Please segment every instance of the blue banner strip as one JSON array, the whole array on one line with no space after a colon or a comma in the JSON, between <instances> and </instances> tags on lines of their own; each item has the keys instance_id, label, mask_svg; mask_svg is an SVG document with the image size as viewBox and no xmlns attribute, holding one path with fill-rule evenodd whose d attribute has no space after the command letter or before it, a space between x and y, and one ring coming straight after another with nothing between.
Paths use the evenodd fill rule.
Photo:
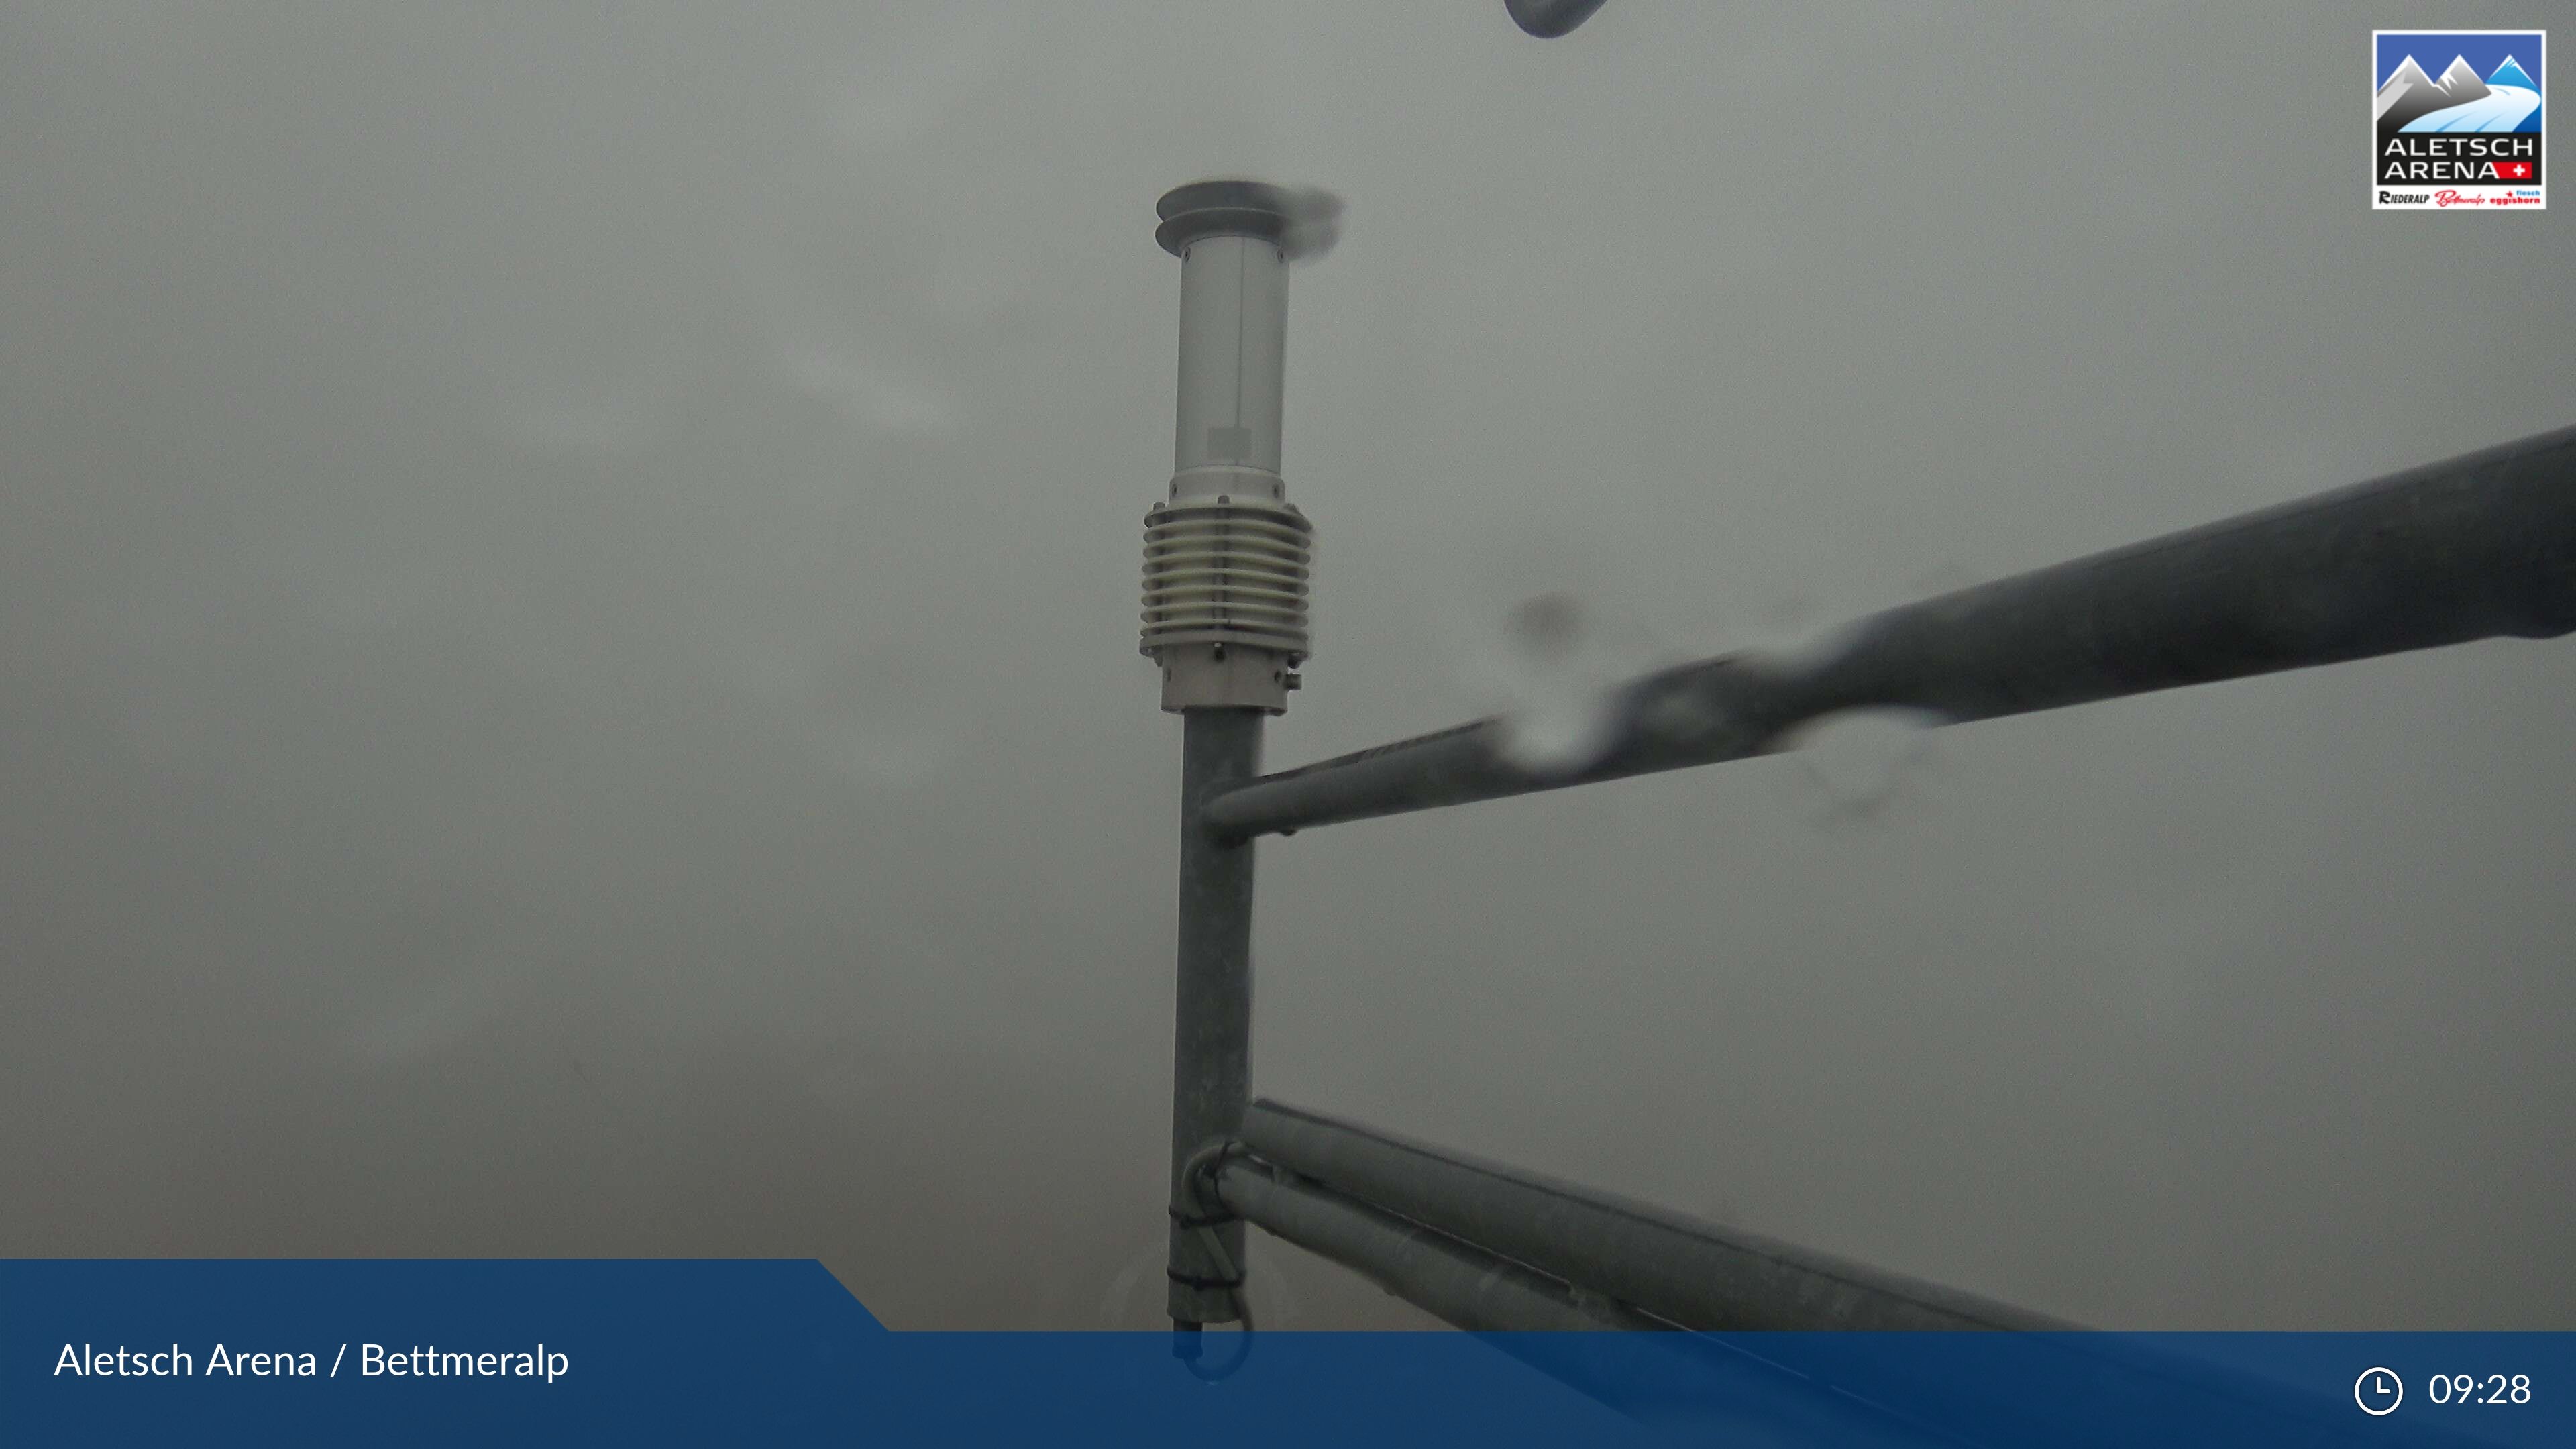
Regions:
<instances>
[{"instance_id":1,"label":"blue banner strip","mask_svg":"<svg viewBox=\"0 0 2576 1449\"><path fill-rule=\"evenodd\" d=\"M2576 1333L2068 1334L1986 1335L1263 1333L1232 1373L1241 1338L1212 1329L1184 1363L1170 1333L889 1333L819 1263L773 1261L21 1261L0 1263L0 1443L970 1443L1286 1445L1771 1443L1809 1445L2576 1445Z\"/></svg>"}]
</instances>

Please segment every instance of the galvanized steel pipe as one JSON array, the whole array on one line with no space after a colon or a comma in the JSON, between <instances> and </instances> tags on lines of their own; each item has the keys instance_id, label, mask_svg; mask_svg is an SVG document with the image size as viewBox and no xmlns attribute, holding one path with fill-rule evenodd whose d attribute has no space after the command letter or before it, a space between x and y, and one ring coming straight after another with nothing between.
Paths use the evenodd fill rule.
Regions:
<instances>
[{"instance_id":1,"label":"galvanized steel pipe","mask_svg":"<svg viewBox=\"0 0 2576 1449\"><path fill-rule=\"evenodd\" d=\"M1974 1296L1410 1140L1373 1128L1265 1100L1255 1102L1244 1116L1239 1138L1254 1155L1365 1203L1556 1279L1608 1296L1674 1326L1704 1330L1849 1329L1890 1331L2067 1329L2073 1325Z\"/></svg>"},{"instance_id":2,"label":"galvanized steel pipe","mask_svg":"<svg viewBox=\"0 0 2576 1449\"><path fill-rule=\"evenodd\" d=\"M1283 1239L1361 1273L1391 1293L1460 1328L1475 1331L1548 1331L1669 1328L1603 1299L1579 1295L1564 1284L1451 1237L1344 1196L1279 1177L1267 1166L1235 1157L1220 1165L1213 1179L1216 1194L1227 1209Z\"/></svg>"},{"instance_id":3,"label":"galvanized steel pipe","mask_svg":"<svg viewBox=\"0 0 2576 1449\"><path fill-rule=\"evenodd\" d=\"M1865 619L1833 647L1806 661L1728 655L1632 680L1605 703L1616 719L1610 746L1586 767L1550 774L1516 767L1501 753L1502 721L1482 721L1265 777L1217 797L1206 815L1211 828L1239 838L1734 760L1776 750L1793 729L1837 712L1875 708L1917 712L1931 723L1957 723L2501 636L2547 639L2576 631L2576 428L2569 428L1895 609Z\"/></svg>"}]
</instances>

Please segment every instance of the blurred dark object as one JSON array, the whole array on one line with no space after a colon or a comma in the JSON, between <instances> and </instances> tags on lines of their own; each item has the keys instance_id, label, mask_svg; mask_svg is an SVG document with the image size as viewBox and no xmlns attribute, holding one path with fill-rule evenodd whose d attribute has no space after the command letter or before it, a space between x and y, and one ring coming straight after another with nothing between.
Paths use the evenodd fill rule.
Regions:
<instances>
[{"instance_id":1,"label":"blurred dark object","mask_svg":"<svg viewBox=\"0 0 2576 1449\"><path fill-rule=\"evenodd\" d=\"M1578 27L1602 6L1603 0L1506 0L1506 7L1512 18L1526 33L1539 38L1561 37Z\"/></svg>"}]
</instances>

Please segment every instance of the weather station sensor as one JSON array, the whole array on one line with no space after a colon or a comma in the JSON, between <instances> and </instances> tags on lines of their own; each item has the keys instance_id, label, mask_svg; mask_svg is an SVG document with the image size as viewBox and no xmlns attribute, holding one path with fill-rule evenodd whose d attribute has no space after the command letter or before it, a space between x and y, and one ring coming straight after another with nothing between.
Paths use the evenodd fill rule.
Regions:
<instances>
[{"instance_id":1,"label":"weather station sensor","mask_svg":"<svg viewBox=\"0 0 2576 1449\"><path fill-rule=\"evenodd\" d=\"M1164 710L1238 707L1282 713L1309 650L1308 587L1314 533L1305 515L1286 501L1280 461L1288 263L1327 246L1335 204L1317 194L1244 180L1211 180L1181 186L1160 198L1156 240L1183 261L1174 472L1167 498L1146 515L1141 650L1162 668Z\"/></svg>"}]
</instances>

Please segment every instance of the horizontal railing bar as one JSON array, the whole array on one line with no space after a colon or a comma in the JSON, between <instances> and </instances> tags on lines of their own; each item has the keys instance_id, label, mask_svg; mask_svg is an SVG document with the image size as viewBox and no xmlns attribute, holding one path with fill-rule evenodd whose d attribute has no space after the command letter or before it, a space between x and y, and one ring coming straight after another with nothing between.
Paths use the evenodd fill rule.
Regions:
<instances>
[{"instance_id":1,"label":"horizontal railing bar","mask_svg":"<svg viewBox=\"0 0 2576 1449\"><path fill-rule=\"evenodd\" d=\"M1951 1290L1440 1148L1306 1110L1259 1099L1248 1109L1238 1137L1253 1154L1351 1198L1681 1327L1706 1330L1845 1329L1920 1331L1967 1329L2068 1329L2067 1323Z\"/></svg>"},{"instance_id":2,"label":"horizontal railing bar","mask_svg":"<svg viewBox=\"0 0 2576 1449\"><path fill-rule=\"evenodd\" d=\"M1915 712L1929 723L1958 723L2501 636L2548 638L2576 631L2576 428L2569 428L1880 613L1847 630L1839 644L1806 661L1737 654L1652 673L1613 692L1608 746L1586 767L1551 773L1517 767L1503 753L1506 721L1486 720L1259 778L1213 797L1201 818L1222 837L1240 838L1746 758L1781 748L1790 732L1827 715L1864 708Z\"/></svg>"}]
</instances>

